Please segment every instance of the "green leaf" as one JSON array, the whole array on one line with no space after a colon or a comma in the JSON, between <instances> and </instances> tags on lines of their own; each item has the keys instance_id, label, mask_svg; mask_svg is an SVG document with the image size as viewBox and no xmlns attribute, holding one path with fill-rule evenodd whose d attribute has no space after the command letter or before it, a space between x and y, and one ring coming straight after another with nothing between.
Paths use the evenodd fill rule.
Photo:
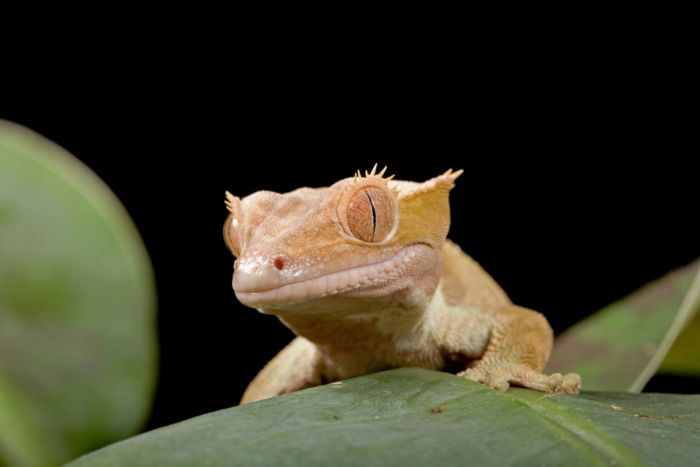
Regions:
<instances>
[{"instance_id":1,"label":"green leaf","mask_svg":"<svg viewBox=\"0 0 700 467\"><path fill-rule=\"evenodd\" d=\"M687 325L673 345L660 367L658 372L665 373L696 376L700 376L700 313L696 313L692 321Z\"/></svg>"},{"instance_id":2,"label":"green leaf","mask_svg":"<svg viewBox=\"0 0 700 467\"><path fill-rule=\"evenodd\" d=\"M586 393L576 396L567 395L545 396L541 393L514 387L502 394L451 374L413 368L404 368L360 377L212 413L149 432L112 445L78 459L68 466L163 466L344 465L418 466L435 465L691 465L700 457L700 396Z\"/></svg>"},{"instance_id":3,"label":"green leaf","mask_svg":"<svg viewBox=\"0 0 700 467\"><path fill-rule=\"evenodd\" d=\"M60 147L24 127L0 119L0 465L27 466L55 465L139 431L149 411L156 371L155 316L155 296L151 266L139 235L119 201L91 171Z\"/></svg>"},{"instance_id":4,"label":"green leaf","mask_svg":"<svg viewBox=\"0 0 700 467\"><path fill-rule=\"evenodd\" d=\"M589 390L640 392L657 370L682 330L692 319L700 307L700 259L665 276L623 299L610 305L572 327L557 338L546 372L576 372L582 376L582 389Z\"/></svg>"}]
</instances>

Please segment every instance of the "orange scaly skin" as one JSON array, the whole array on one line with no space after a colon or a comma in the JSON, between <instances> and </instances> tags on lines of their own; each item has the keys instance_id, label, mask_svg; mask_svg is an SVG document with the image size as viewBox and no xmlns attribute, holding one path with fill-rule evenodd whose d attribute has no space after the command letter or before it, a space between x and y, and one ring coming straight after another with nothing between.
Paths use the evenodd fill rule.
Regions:
<instances>
[{"instance_id":1,"label":"orange scaly skin","mask_svg":"<svg viewBox=\"0 0 700 467\"><path fill-rule=\"evenodd\" d=\"M513 305L500 287L477 263L446 238L450 220L448 195L461 171L449 172L422 183L395 180L376 173L376 165L372 172L342 180L327 188L301 188L285 195L262 190L241 199L227 193L228 216L224 228L224 239L235 257L233 287L240 302L277 317L299 336L270 361L249 385L240 403L246 403L322 384L400 366L415 366L438 370L453 369L459 375L504 392L511 383L545 392L578 392L582 379L576 374L541 374L552 348L553 333L543 314Z\"/></svg>"}]
</instances>

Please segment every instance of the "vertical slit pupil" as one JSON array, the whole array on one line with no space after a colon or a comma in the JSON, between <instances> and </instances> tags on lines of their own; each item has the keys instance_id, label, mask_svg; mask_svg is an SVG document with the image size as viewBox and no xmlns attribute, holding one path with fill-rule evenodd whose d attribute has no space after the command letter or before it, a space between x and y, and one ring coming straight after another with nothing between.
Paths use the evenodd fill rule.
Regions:
<instances>
[{"instance_id":1,"label":"vertical slit pupil","mask_svg":"<svg viewBox=\"0 0 700 467\"><path fill-rule=\"evenodd\" d=\"M374 204L372 199L368 192L365 191L371 207L372 215L373 228L372 233L372 239L373 241L373 237L376 230L376 212Z\"/></svg>"}]
</instances>

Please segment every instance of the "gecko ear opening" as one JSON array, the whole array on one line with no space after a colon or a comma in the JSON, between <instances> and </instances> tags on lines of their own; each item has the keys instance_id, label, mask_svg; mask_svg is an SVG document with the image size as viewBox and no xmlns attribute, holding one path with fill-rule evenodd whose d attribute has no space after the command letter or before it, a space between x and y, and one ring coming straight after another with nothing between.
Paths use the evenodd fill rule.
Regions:
<instances>
[{"instance_id":1,"label":"gecko ear opening","mask_svg":"<svg viewBox=\"0 0 700 467\"><path fill-rule=\"evenodd\" d=\"M225 204L230 213L224 224L223 233L224 240L227 247L234 256L238 257L240 254L240 221L239 219L241 214L240 203L240 198L234 196L227 191Z\"/></svg>"}]
</instances>

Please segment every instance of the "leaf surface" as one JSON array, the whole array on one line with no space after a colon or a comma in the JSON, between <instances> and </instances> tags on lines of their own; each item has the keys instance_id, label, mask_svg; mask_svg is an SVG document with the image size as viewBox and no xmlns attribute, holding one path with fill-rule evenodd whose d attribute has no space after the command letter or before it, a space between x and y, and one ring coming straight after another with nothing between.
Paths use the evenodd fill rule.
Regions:
<instances>
[{"instance_id":1,"label":"leaf surface","mask_svg":"<svg viewBox=\"0 0 700 467\"><path fill-rule=\"evenodd\" d=\"M514 387L502 395L479 384L450 374L414 368L401 368L302 391L204 415L128 439L87 455L71 463L70 467L119 465L140 466L162 465L175 466L269 466L360 465L375 466L478 465L686 465L696 462L700 455L700 396L647 394L585 393L577 396L561 395L543 397L541 393Z\"/></svg>"}]
</instances>

